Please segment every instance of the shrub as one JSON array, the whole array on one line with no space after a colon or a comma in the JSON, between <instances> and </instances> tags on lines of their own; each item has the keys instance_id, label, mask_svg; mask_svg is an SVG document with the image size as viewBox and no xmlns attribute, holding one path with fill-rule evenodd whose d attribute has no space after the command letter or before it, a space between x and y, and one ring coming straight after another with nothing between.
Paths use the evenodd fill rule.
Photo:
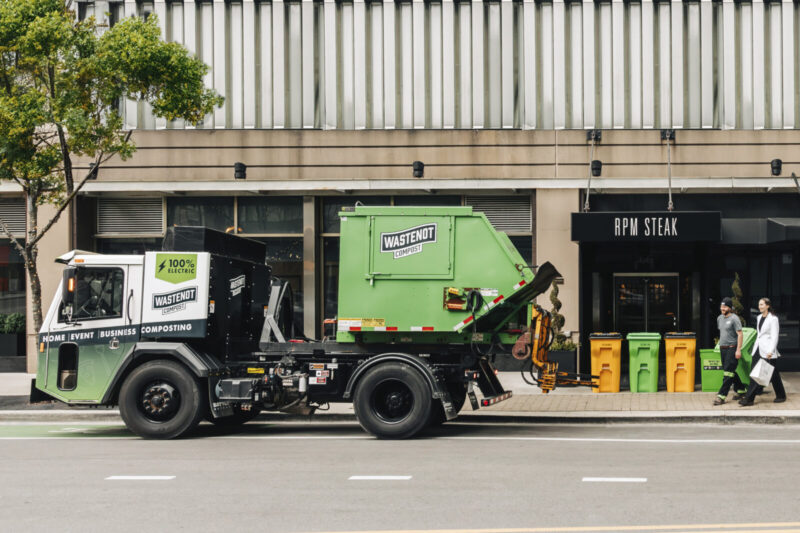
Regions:
<instances>
[{"instance_id":1,"label":"shrub","mask_svg":"<svg viewBox=\"0 0 800 533\"><path fill-rule=\"evenodd\" d=\"M559 290L555 279L551 286L551 290L549 298L553 307L550 312L551 316L551 324L554 334L554 338L549 350L554 351L574 351L578 347L571 340L567 340L566 336L562 333L562 329L565 323L565 317L559 313L563 305L558 298Z\"/></svg>"}]
</instances>

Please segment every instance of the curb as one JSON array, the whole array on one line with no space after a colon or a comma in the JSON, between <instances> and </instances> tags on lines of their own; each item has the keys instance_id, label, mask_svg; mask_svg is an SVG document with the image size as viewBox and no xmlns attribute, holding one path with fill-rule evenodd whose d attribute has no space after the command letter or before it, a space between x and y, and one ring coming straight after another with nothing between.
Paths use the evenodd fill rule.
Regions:
<instances>
[{"instance_id":1,"label":"curb","mask_svg":"<svg viewBox=\"0 0 800 533\"><path fill-rule=\"evenodd\" d=\"M800 411L790 411L778 412L761 410L741 413L708 412L599 412L595 413L579 412L528 413L518 412L504 412L477 414L464 413L455 420L460 423L487 424L641 424L645 423L674 424L692 424L700 423L726 425L739 424L800 424ZM0 411L0 422L121 422L119 411L115 409L54 409L52 410L14 410ZM310 416L276 413L262 413L254 420L261 422L301 422L306 423L357 422L355 415L348 413L315 414Z\"/></svg>"}]
</instances>

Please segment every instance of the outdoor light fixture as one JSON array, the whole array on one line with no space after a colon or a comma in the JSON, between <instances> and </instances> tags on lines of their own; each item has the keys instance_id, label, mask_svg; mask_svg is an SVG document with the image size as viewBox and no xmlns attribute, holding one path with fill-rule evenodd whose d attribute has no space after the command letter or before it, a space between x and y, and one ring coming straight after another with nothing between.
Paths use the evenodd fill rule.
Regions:
<instances>
[{"instance_id":1,"label":"outdoor light fixture","mask_svg":"<svg viewBox=\"0 0 800 533\"><path fill-rule=\"evenodd\" d=\"M89 180L96 180L98 175L99 169L96 164L95 162L91 162L90 164L89 162L89 174L87 178Z\"/></svg>"},{"instance_id":2,"label":"outdoor light fixture","mask_svg":"<svg viewBox=\"0 0 800 533\"><path fill-rule=\"evenodd\" d=\"M243 180L246 179L246 164L237 161L234 165L234 178Z\"/></svg>"},{"instance_id":3,"label":"outdoor light fixture","mask_svg":"<svg viewBox=\"0 0 800 533\"><path fill-rule=\"evenodd\" d=\"M780 159L773 159L770 164L771 164L771 172L773 176L778 176L781 174L782 170L782 160Z\"/></svg>"},{"instance_id":4,"label":"outdoor light fixture","mask_svg":"<svg viewBox=\"0 0 800 533\"><path fill-rule=\"evenodd\" d=\"M601 174L602 166L602 162L599 160L592 160L591 163L591 172L593 177L599 177Z\"/></svg>"},{"instance_id":5,"label":"outdoor light fixture","mask_svg":"<svg viewBox=\"0 0 800 533\"><path fill-rule=\"evenodd\" d=\"M424 163L420 161L415 161L412 163L413 173L413 177L416 178L422 178L424 175Z\"/></svg>"}]
</instances>

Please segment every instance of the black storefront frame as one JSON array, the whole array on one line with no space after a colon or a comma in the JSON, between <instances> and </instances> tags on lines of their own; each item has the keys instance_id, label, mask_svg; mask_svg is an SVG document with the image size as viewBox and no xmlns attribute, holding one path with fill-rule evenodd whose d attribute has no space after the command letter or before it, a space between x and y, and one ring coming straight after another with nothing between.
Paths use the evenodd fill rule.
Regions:
<instances>
[{"instance_id":1,"label":"black storefront frame","mask_svg":"<svg viewBox=\"0 0 800 533\"><path fill-rule=\"evenodd\" d=\"M680 329L695 329L698 334L698 348L711 347L717 334L715 324L721 292L719 277L726 274L725 262L738 257L760 257L768 263L788 253L791 262L788 301L792 309L779 313L793 319L785 325L800 334L800 307L795 303L800 297L800 242L750 243L736 242L736 235L732 242L723 242L722 235L717 242L670 244L674 252L692 253L691 266L680 271L680 286L688 282L692 297L690 318L681 316ZM730 238L731 218L747 227L762 224L765 228L772 224L772 217L788 217L800 215L800 196L780 194L730 194L726 195L686 194L676 198L676 204L699 212L709 207L720 212L723 225L727 227L725 238ZM608 253L630 254L631 246L645 246L646 242L636 244L629 242L625 244L579 242L579 322L581 346L579 356L581 372L591 369L589 335L593 330L594 320L593 312L594 274L593 264L597 259L597 246L605 246ZM628 212L640 212L649 207L654 207L657 214L663 214L664 195L620 194L593 196L593 211L606 214L613 211ZM800 340L796 345L784 346L782 353L789 356L782 361L786 370L800 370ZM750 294L750 264L742 276L743 302L746 309L762 295ZM773 279L767 279L768 292L781 292L769 286L778 283ZM660 263L654 271L673 270ZM751 239L756 232L751 232L743 240ZM623 350L623 362L627 357L627 351ZM613 273L606 270L606 274L613 278Z\"/></svg>"}]
</instances>

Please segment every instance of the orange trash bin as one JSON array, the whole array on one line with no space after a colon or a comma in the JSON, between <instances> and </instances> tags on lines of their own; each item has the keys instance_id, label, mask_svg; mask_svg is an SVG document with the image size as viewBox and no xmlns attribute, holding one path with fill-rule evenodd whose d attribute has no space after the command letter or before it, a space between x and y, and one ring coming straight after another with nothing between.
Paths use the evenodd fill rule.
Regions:
<instances>
[{"instance_id":1,"label":"orange trash bin","mask_svg":"<svg viewBox=\"0 0 800 533\"><path fill-rule=\"evenodd\" d=\"M695 388L696 334L692 332L671 332L665 334L666 378L668 392L693 392Z\"/></svg>"},{"instance_id":2,"label":"orange trash bin","mask_svg":"<svg viewBox=\"0 0 800 533\"><path fill-rule=\"evenodd\" d=\"M598 377L593 380L593 392L598 393L608 392L617 394L620 390L621 366L621 352L622 336L618 333L594 333L590 335L591 367L591 374Z\"/></svg>"}]
</instances>

